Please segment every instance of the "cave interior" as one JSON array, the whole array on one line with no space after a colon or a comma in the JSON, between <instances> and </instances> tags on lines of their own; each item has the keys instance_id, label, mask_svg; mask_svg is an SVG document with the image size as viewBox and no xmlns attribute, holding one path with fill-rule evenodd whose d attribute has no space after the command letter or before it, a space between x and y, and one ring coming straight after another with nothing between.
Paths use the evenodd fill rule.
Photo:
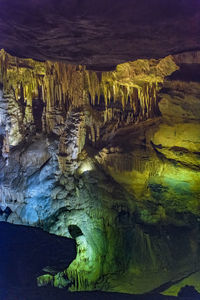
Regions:
<instances>
[{"instance_id":1,"label":"cave interior","mask_svg":"<svg viewBox=\"0 0 200 300\"><path fill-rule=\"evenodd\" d=\"M51 234L63 237L76 248L76 255L61 268L48 268L36 278L38 287L56 287L75 292L92 291L112 292L137 295L155 292L168 296L180 296L183 288L188 285L200 294L200 71L200 2L196 0L122 0L72 0L26 0L16 1L0 0L0 202L0 221L21 226L37 227Z\"/></svg>"}]
</instances>

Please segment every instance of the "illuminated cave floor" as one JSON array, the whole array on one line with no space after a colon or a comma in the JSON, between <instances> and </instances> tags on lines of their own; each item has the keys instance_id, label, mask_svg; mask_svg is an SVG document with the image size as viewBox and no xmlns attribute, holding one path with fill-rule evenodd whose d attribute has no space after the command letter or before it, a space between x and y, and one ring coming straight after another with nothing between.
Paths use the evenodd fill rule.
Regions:
<instances>
[{"instance_id":1,"label":"illuminated cave floor","mask_svg":"<svg viewBox=\"0 0 200 300\"><path fill-rule=\"evenodd\" d=\"M76 299L85 300L89 299L102 300L112 300L119 299L124 300L129 299L138 300L142 300L189 299L193 300L198 298L191 297L183 298L164 296L153 294L139 296L135 295L113 293L93 292L84 292L70 293L65 290L48 287L38 288L36 285L36 277L44 273L42 269L47 266L57 266L58 270L62 269L72 261L76 254L74 241L46 233L36 228L12 225L4 222L0 222L0 300L52 300L67 299L71 300Z\"/></svg>"}]
</instances>

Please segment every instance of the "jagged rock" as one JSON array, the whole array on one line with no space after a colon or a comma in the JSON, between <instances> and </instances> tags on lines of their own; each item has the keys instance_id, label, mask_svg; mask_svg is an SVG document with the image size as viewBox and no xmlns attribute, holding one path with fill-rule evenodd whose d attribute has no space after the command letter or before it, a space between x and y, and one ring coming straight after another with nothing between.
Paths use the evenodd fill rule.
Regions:
<instances>
[{"instance_id":1,"label":"jagged rock","mask_svg":"<svg viewBox=\"0 0 200 300\"><path fill-rule=\"evenodd\" d=\"M24 206L20 214L20 217L23 223L25 224L36 225L38 223L39 219L38 214L37 212L33 206L28 204L29 205Z\"/></svg>"},{"instance_id":2,"label":"jagged rock","mask_svg":"<svg viewBox=\"0 0 200 300\"><path fill-rule=\"evenodd\" d=\"M57 186L52 190L51 195L52 199L56 199L58 194L62 191L63 191L63 187L61 186Z\"/></svg>"},{"instance_id":3,"label":"jagged rock","mask_svg":"<svg viewBox=\"0 0 200 300\"><path fill-rule=\"evenodd\" d=\"M15 212L15 213L19 216L23 208L24 204L20 204L18 205L17 206Z\"/></svg>"},{"instance_id":4,"label":"jagged rock","mask_svg":"<svg viewBox=\"0 0 200 300\"><path fill-rule=\"evenodd\" d=\"M5 214L1 214L3 215L0 215L0 222L4 222L8 219L7 218Z\"/></svg>"},{"instance_id":5,"label":"jagged rock","mask_svg":"<svg viewBox=\"0 0 200 300\"><path fill-rule=\"evenodd\" d=\"M72 177L68 177L67 180L67 182L65 186L65 189L70 192L71 191L75 188L74 178Z\"/></svg>"},{"instance_id":6,"label":"jagged rock","mask_svg":"<svg viewBox=\"0 0 200 300\"><path fill-rule=\"evenodd\" d=\"M66 177L63 175L61 175L60 180L60 185L61 183L64 187L68 182L68 177Z\"/></svg>"},{"instance_id":7,"label":"jagged rock","mask_svg":"<svg viewBox=\"0 0 200 300\"><path fill-rule=\"evenodd\" d=\"M46 286L50 284L51 285L53 285L53 276L49 274L44 274L46 275L43 275L37 278L37 285L41 287L42 286Z\"/></svg>"},{"instance_id":8,"label":"jagged rock","mask_svg":"<svg viewBox=\"0 0 200 300\"><path fill-rule=\"evenodd\" d=\"M68 191L66 190L62 190L62 191L58 193L57 198L58 200L65 199L66 199L67 195L68 195Z\"/></svg>"},{"instance_id":9,"label":"jagged rock","mask_svg":"<svg viewBox=\"0 0 200 300\"><path fill-rule=\"evenodd\" d=\"M66 278L66 274L65 276L64 272L61 272L57 273L54 277L54 281L53 285L56 287L60 288L64 288L68 286L69 286L70 281L67 279Z\"/></svg>"},{"instance_id":10,"label":"jagged rock","mask_svg":"<svg viewBox=\"0 0 200 300\"><path fill-rule=\"evenodd\" d=\"M6 221L9 223L11 223L19 225L23 224L23 222L22 221L16 213L11 213L7 219Z\"/></svg>"},{"instance_id":11,"label":"jagged rock","mask_svg":"<svg viewBox=\"0 0 200 300\"><path fill-rule=\"evenodd\" d=\"M4 139L4 144L3 151L8 152L9 152L9 145L14 146L21 142L24 134L22 124L23 126L23 114L22 109L19 102L15 100L15 95L13 91L14 90L10 90L8 94L6 94L1 91L0 92L0 128L1 134L3 134L5 138Z\"/></svg>"}]
</instances>

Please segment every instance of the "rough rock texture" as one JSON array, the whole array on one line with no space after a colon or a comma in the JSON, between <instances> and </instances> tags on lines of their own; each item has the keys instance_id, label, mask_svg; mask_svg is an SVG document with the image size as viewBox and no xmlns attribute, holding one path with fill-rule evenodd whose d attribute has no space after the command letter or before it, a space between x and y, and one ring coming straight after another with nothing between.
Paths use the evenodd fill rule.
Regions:
<instances>
[{"instance_id":1,"label":"rough rock texture","mask_svg":"<svg viewBox=\"0 0 200 300\"><path fill-rule=\"evenodd\" d=\"M117 64L140 58L159 58L171 54L200 49L200 5L199 0L123 0L81 0L58 0L45 0L41 1L37 0L22 0L18 1L6 0L1 0L0 5L1 9L0 14L0 48L4 48L12 54L21 57L31 57L40 60L47 60L64 61L69 63L86 65L90 68L95 68L99 70L106 69L110 69Z\"/></svg>"},{"instance_id":2,"label":"rough rock texture","mask_svg":"<svg viewBox=\"0 0 200 300\"><path fill-rule=\"evenodd\" d=\"M0 127L2 150L0 161L1 172L0 181L0 218L12 223L38 226L52 233L76 239L77 247L77 257L66 270L55 275L56 287L63 284L63 273L71 281L71 290L87 290L96 289L140 293L151 291L168 282L173 282L199 270L199 261L200 175L199 99L200 87L198 79L199 61L199 52L187 53L166 57L162 59L138 60L116 66L116 70L108 72L95 72L86 70L84 66L73 66L58 62L36 62L30 59L19 59L12 57L2 50L0 54L1 62L0 78L3 88L0 100ZM44 284L46 276L38 279L39 284Z\"/></svg>"}]
</instances>

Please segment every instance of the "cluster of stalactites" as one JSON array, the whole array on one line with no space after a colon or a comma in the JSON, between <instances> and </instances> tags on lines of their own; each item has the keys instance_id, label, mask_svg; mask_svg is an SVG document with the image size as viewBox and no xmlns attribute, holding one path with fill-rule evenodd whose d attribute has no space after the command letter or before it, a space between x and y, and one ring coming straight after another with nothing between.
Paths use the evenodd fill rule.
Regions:
<instances>
[{"instance_id":1,"label":"cluster of stalactites","mask_svg":"<svg viewBox=\"0 0 200 300\"><path fill-rule=\"evenodd\" d=\"M83 105L84 76L84 67L64 64L64 63L57 62L55 63L47 61L46 64L46 73L43 80L43 99L48 99L48 105L49 109L54 107L58 105L62 109L64 105L73 105L73 107L77 107Z\"/></svg>"},{"instance_id":2,"label":"cluster of stalactites","mask_svg":"<svg viewBox=\"0 0 200 300\"><path fill-rule=\"evenodd\" d=\"M5 52L4 50L0 50L0 80L3 84L4 91L14 90L15 99L21 103L25 107L25 117L27 122L33 121L33 113L32 108L33 104L33 100L38 99L43 101L45 109L46 119L45 124L48 125L49 121L47 120L48 116L56 111L60 111L63 115L68 110L70 106L77 107L83 105L84 85L84 67L68 65L60 62L38 62L31 59L21 59L13 57Z\"/></svg>"},{"instance_id":3,"label":"cluster of stalactites","mask_svg":"<svg viewBox=\"0 0 200 300\"><path fill-rule=\"evenodd\" d=\"M100 105L100 99L103 99L104 104L105 108L105 121L112 119L114 110L111 109L115 107L115 103L120 103L122 111L127 110L132 113L133 118L137 117L138 120L142 120L156 116L158 112L157 93L159 89L159 85L157 81L146 82L142 82L139 84L123 84L117 81L112 80L108 80L108 73L102 73L100 80L96 72L87 72L86 74L88 85L88 93L90 97L92 107Z\"/></svg>"},{"instance_id":4,"label":"cluster of stalactites","mask_svg":"<svg viewBox=\"0 0 200 300\"><path fill-rule=\"evenodd\" d=\"M7 58L7 54L3 49L1 50L0 51L0 81L3 82L1 83L6 82L7 72L8 62Z\"/></svg>"},{"instance_id":5,"label":"cluster of stalactites","mask_svg":"<svg viewBox=\"0 0 200 300\"><path fill-rule=\"evenodd\" d=\"M144 120L156 116L158 111L157 98L158 84L156 75L154 81L143 81L137 82L130 76L127 82L123 82L123 78L116 71L112 72L99 72L89 71L83 66L68 65L61 62L38 62L31 59L21 59L13 57L1 49L0 54L1 72L0 79L5 89L13 88L16 100L21 102L26 107L25 112L25 117L28 122L33 120L32 103L33 99L39 99L43 101L45 109L46 119L45 124L49 124L48 116L58 110L64 114L72 107L79 107L85 104L85 102L93 107L103 103L104 109L104 123L113 118L115 111L114 111L116 103L120 104L120 108L122 112L128 109L130 117L127 117L133 121ZM116 79L116 73L119 78Z\"/></svg>"},{"instance_id":6,"label":"cluster of stalactites","mask_svg":"<svg viewBox=\"0 0 200 300\"><path fill-rule=\"evenodd\" d=\"M5 52L3 49L0 53L1 73L1 77L0 77L5 89L12 87L15 91L16 99L22 96L26 99L29 98L42 98L49 108L58 105L62 106L67 100L73 102L74 106L79 105L82 98L83 82L83 73L84 67L69 65L59 62L37 62L31 59L20 59L13 57ZM78 97L80 102L76 103Z\"/></svg>"}]
</instances>

